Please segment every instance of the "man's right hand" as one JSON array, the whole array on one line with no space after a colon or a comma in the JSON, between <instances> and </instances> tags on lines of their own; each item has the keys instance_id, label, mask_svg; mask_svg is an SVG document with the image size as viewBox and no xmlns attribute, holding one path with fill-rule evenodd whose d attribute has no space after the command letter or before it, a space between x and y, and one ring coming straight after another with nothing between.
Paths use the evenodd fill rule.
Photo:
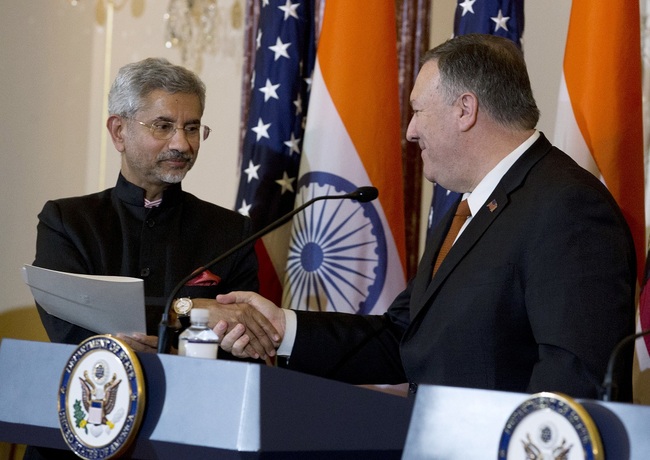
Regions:
<instances>
[{"instance_id":1,"label":"man's right hand","mask_svg":"<svg viewBox=\"0 0 650 460\"><path fill-rule=\"evenodd\" d=\"M205 299L194 299L194 308L207 308L210 312L208 325L213 328L221 340L220 347L229 352L231 347L229 340L223 341L227 334L235 329L235 334L242 331L236 325L243 325L248 339L246 357L257 359L275 356L275 352L280 343L282 335L267 317L251 305L247 303L233 303L228 296L220 300Z\"/></svg>"},{"instance_id":2,"label":"man's right hand","mask_svg":"<svg viewBox=\"0 0 650 460\"><path fill-rule=\"evenodd\" d=\"M243 310L253 309L270 321L275 331L279 333L280 337L284 337L285 327L285 316L281 309L272 302L256 293L245 291L237 291L217 296L217 302L223 307L228 306ZM240 358L254 358L263 357L259 352L256 343L257 332L253 328L255 324L250 325L245 323L241 323L233 327L228 327L223 323L218 323L213 330L222 338L220 344L221 348ZM276 348L281 342L273 337L273 342ZM272 354L267 351L268 356L275 356L275 347Z\"/></svg>"}]
</instances>

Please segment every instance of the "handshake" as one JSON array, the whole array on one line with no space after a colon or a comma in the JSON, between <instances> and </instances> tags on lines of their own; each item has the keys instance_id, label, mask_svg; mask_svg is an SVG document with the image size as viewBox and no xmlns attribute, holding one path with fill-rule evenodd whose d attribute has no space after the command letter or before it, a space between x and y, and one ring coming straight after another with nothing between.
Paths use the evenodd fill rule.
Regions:
<instances>
[{"instance_id":1,"label":"handshake","mask_svg":"<svg viewBox=\"0 0 650 460\"><path fill-rule=\"evenodd\" d=\"M239 291L226 294L219 295L214 299L193 299L193 308L204 308L209 310L209 319L208 324L220 338L220 348L240 358L266 359L275 355L285 333L286 325L286 317L284 311L272 302L253 292ZM137 352L157 352L158 337L141 334L129 334L121 333L116 336L125 341Z\"/></svg>"}]
</instances>

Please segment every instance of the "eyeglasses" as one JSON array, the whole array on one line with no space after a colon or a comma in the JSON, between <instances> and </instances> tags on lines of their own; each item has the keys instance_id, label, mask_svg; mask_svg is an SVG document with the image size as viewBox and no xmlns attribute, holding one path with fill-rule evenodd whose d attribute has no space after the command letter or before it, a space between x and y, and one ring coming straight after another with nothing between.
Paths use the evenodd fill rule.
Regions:
<instances>
[{"instance_id":1,"label":"eyeglasses","mask_svg":"<svg viewBox=\"0 0 650 460\"><path fill-rule=\"evenodd\" d=\"M168 140L172 138L178 129L182 129L184 132L187 139L192 141L201 140L205 141L209 136L211 130L208 126L196 124L189 124L181 128L176 127L173 122L161 121L156 121L150 124L134 119L133 120L149 129L153 137L159 140Z\"/></svg>"}]
</instances>

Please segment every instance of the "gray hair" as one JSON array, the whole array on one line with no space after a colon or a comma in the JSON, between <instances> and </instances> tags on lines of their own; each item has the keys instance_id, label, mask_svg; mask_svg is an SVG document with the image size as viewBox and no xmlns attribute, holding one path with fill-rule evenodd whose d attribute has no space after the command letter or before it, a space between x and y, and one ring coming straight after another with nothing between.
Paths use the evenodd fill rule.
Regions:
<instances>
[{"instance_id":1,"label":"gray hair","mask_svg":"<svg viewBox=\"0 0 650 460\"><path fill-rule=\"evenodd\" d=\"M206 89L205 85L195 73L183 67L172 64L164 58L149 58L125 65L119 70L110 90L108 98L108 105L109 115L117 115L125 117L133 117L143 106L144 100L152 91L160 89L172 94L177 93L193 94L199 96L201 115L204 110Z\"/></svg>"},{"instance_id":2,"label":"gray hair","mask_svg":"<svg viewBox=\"0 0 650 460\"><path fill-rule=\"evenodd\" d=\"M511 40L493 35L468 34L455 37L430 50L423 56L422 63L429 61L437 61L440 77L441 86L446 102L452 104L461 93L468 91L474 93L479 100L479 104L493 120L505 126L521 129L534 129L539 119L540 113L535 101L522 52Z\"/></svg>"}]
</instances>

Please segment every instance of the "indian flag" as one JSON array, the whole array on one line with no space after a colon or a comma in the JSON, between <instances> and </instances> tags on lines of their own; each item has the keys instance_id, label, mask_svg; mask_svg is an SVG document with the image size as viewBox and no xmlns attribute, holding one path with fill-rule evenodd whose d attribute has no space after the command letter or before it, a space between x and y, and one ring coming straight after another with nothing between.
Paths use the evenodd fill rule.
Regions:
<instances>
[{"instance_id":1,"label":"indian flag","mask_svg":"<svg viewBox=\"0 0 650 460\"><path fill-rule=\"evenodd\" d=\"M321 200L294 218L284 286L283 306L287 308L371 314L384 312L395 297L405 286L405 248L398 84L395 7L392 0L373 0L370 10L366 2L343 0L327 0L318 45L297 187L296 206L316 196L348 193L361 186L371 185L379 189L379 199L368 203L345 200Z\"/></svg>"},{"instance_id":2,"label":"indian flag","mask_svg":"<svg viewBox=\"0 0 650 460\"><path fill-rule=\"evenodd\" d=\"M566 46L555 133L555 144L572 156L580 164L601 179L616 199L626 218L635 240L639 282L643 283L643 270L646 257L644 198L644 182L640 13L638 0L595 1L591 0L573 0ZM636 351L640 370L650 369L649 341L638 340ZM650 328L650 311L641 305L638 328ZM635 394L640 386L635 381Z\"/></svg>"}]
</instances>

